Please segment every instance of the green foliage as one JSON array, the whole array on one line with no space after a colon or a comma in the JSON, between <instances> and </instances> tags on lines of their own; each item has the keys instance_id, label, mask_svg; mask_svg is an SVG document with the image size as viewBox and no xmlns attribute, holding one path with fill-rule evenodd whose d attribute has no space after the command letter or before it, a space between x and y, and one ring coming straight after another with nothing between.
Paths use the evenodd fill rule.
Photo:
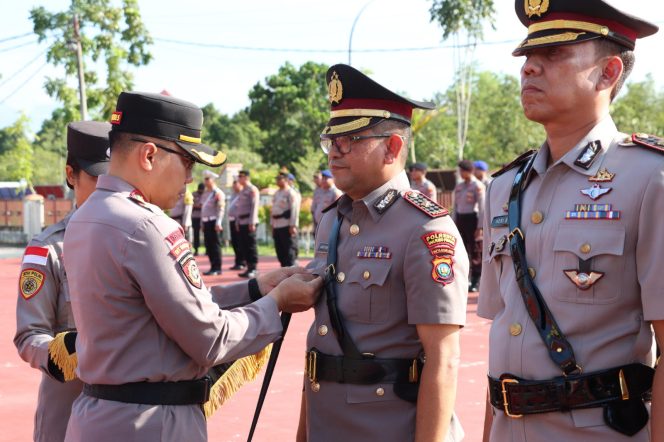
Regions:
<instances>
[{"instance_id":1,"label":"green foliage","mask_svg":"<svg viewBox=\"0 0 664 442\"><path fill-rule=\"evenodd\" d=\"M73 0L68 10L60 12L49 12L42 6L33 8L30 13L34 29L40 42L49 37L56 36L47 53L47 60L55 65L64 67L64 78L48 78L44 87L49 95L63 103L65 121L73 121L80 118L79 111L79 102L76 88L70 85L68 79L77 75L77 57L71 43L76 41L73 26L73 18L77 14L80 25L80 40L84 59L88 64L88 70L84 66L87 89L87 104L91 115L105 119L109 117L114 108L117 97L121 91L131 89L133 76L123 68L127 63L134 66L146 65L152 58L146 47L153 42L142 22L138 8L138 0L123 0L122 7L114 7L111 0ZM91 66L103 62L106 66L106 78L101 82L96 72Z\"/></svg>"},{"instance_id":2,"label":"green foliage","mask_svg":"<svg viewBox=\"0 0 664 442\"><path fill-rule=\"evenodd\" d=\"M24 114L12 125L0 130L0 180L5 181L17 181L24 179L30 184L33 173L33 149L27 135L28 119Z\"/></svg>"},{"instance_id":3,"label":"green foliage","mask_svg":"<svg viewBox=\"0 0 664 442\"><path fill-rule=\"evenodd\" d=\"M306 154L300 157L292 164L293 174L295 175L299 190L303 193L309 193L313 192L315 185L312 178L314 173L326 167L327 162L327 158L320 148L311 148L306 153Z\"/></svg>"},{"instance_id":4,"label":"green foliage","mask_svg":"<svg viewBox=\"0 0 664 442\"><path fill-rule=\"evenodd\" d=\"M259 151L264 161L288 167L310 151L311 147L318 146L320 132L324 126L329 114L329 105L326 100L327 94L325 76L328 66L308 61L298 69L289 63L284 64L276 75L268 76L263 83L256 84L249 93L251 103L248 109L248 115L267 135L265 140Z\"/></svg>"},{"instance_id":5,"label":"green foliage","mask_svg":"<svg viewBox=\"0 0 664 442\"><path fill-rule=\"evenodd\" d=\"M443 31L443 39L446 39L452 35L465 31L471 39L481 39L483 35L483 21L488 20L493 27L493 17L495 13L494 0L434 0L430 10L431 21L438 23L441 27Z\"/></svg>"},{"instance_id":6,"label":"green foliage","mask_svg":"<svg viewBox=\"0 0 664 442\"><path fill-rule=\"evenodd\" d=\"M614 103L612 107L612 115L617 126L620 130L627 133L642 132L658 135L660 136L664 135L664 92L657 89L652 75L649 74L644 81L627 84L625 93L618 98Z\"/></svg>"},{"instance_id":7,"label":"green foliage","mask_svg":"<svg viewBox=\"0 0 664 442\"><path fill-rule=\"evenodd\" d=\"M260 189L266 188L275 183L276 177L279 172L276 167L269 168L261 170L257 170L251 167L251 179L252 183Z\"/></svg>"},{"instance_id":8,"label":"green foliage","mask_svg":"<svg viewBox=\"0 0 664 442\"><path fill-rule=\"evenodd\" d=\"M263 145L266 135L260 128L258 124L250 119L246 111L241 111L230 117L219 112L211 102L202 108L204 116L204 121L202 133L204 142L217 148L224 150L236 150L255 151ZM240 162L230 157L228 157L231 162Z\"/></svg>"}]
</instances>

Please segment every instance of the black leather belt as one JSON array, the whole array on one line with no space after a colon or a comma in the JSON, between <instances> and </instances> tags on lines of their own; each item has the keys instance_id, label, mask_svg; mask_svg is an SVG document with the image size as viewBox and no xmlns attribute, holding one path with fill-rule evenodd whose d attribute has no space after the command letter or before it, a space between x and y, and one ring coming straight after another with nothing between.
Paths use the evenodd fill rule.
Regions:
<instances>
[{"instance_id":1,"label":"black leather belt","mask_svg":"<svg viewBox=\"0 0 664 442\"><path fill-rule=\"evenodd\" d=\"M373 384L381 382L388 383L417 383L422 370L423 364L419 359L379 359L366 354L364 359L355 359L342 356L334 356L321 353L315 349L306 352L306 372L311 382L326 381L353 384Z\"/></svg>"},{"instance_id":2,"label":"black leather belt","mask_svg":"<svg viewBox=\"0 0 664 442\"><path fill-rule=\"evenodd\" d=\"M246 219L250 217L250 214L247 214L243 215L238 215L238 219Z\"/></svg>"},{"instance_id":3,"label":"black leather belt","mask_svg":"<svg viewBox=\"0 0 664 442\"><path fill-rule=\"evenodd\" d=\"M524 380L505 373L500 379L489 378L489 387L490 401L493 406L504 411L507 416L517 418L523 415L586 408L598 407L613 401L625 401L631 398L649 400L654 373L654 369L645 365L636 363L591 373L557 377L550 380Z\"/></svg>"},{"instance_id":4,"label":"black leather belt","mask_svg":"<svg viewBox=\"0 0 664 442\"><path fill-rule=\"evenodd\" d=\"M154 405L185 405L202 404L208 401L211 383L209 378L205 377L199 380L171 382L139 382L116 385L84 384L83 389L84 394L101 399L127 403Z\"/></svg>"}]
</instances>

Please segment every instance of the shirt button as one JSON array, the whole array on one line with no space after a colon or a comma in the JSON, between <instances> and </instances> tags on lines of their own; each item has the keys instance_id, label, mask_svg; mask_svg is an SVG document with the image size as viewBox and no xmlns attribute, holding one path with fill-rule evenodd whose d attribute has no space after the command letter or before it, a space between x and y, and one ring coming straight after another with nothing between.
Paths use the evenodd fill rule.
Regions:
<instances>
[{"instance_id":1,"label":"shirt button","mask_svg":"<svg viewBox=\"0 0 664 442\"><path fill-rule=\"evenodd\" d=\"M376 395L379 396L384 396L385 392L385 391L382 387L378 387L376 390Z\"/></svg>"},{"instance_id":2,"label":"shirt button","mask_svg":"<svg viewBox=\"0 0 664 442\"><path fill-rule=\"evenodd\" d=\"M312 392L317 393L320 389L320 384L316 382L312 382L311 384L311 388Z\"/></svg>"},{"instance_id":3,"label":"shirt button","mask_svg":"<svg viewBox=\"0 0 664 442\"><path fill-rule=\"evenodd\" d=\"M328 332L328 327L325 325L320 325L318 329L318 334L321 336L325 336Z\"/></svg>"},{"instance_id":4,"label":"shirt button","mask_svg":"<svg viewBox=\"0 0 664 442\"><path fill-rule=\"evenodd\" d=\"M540 211L536 211L531 214L531 220L533 224L539 224L543 221L544 217L543 213Z\"/></svg>"},{"instance_id":5,"label":"shirt button","mask_svg":"<svg viewBox=\"0 0 664 442\"><path fill-rule=\"evenodd\" d=\"M345 279L345 273L343 272L339 272L337 275L337 281L342 284Z\"/></svg>"},{"instance_id":6,"label":"shirt button","mask_svg":"<svg viewBox=\"0 0 664 442\"><path fill-rule=\"evenodd\" d=\"M588 243L584 243L580 248L581 253L587 254L590 253L591 249L591 245Z\"/></svg>"},{"instance_id":7,"label":"shirt button","mask_svg":"<svg viewBox=\"0 0 664 442\"><path fill-rule=\"evenodd\" d=\"M522 327L521 324L517 323L514 323L510 325L509 329L510 333L512 336L516 336L520 335L522 331Z\"/></svg>"},{"instance_id":8,"label":"shirt button","mask_svg":"<svg viewBox=\"0 0 664 442\"><path fill-rule=\"evenodd\" d=\"M356 224L352 224L350 227L350 234L354 236L359 234L360 233L360 229L358 225Z\"/></svg>"},{"instance_id":9,"label":"shirt button","mask_svg":"<svg viewBox=\"0 0 664 442\"><path fill-rule=\"evenodd\" d=\"M369 279L371 275L369 271L364 271L363 273L363 277L366 281L367 280Z\"/></svg>"},{"instance_id":10,"label":"shirt button","mask_svg":"<svg viewBox=\"0 0 664 442\"><path fill-rule=\"evenodd\" d=\"M536 276L536 270L534 268L530 267L528 268L528 272L531 278L534 279Z\"/></svg>"}]
</instances>

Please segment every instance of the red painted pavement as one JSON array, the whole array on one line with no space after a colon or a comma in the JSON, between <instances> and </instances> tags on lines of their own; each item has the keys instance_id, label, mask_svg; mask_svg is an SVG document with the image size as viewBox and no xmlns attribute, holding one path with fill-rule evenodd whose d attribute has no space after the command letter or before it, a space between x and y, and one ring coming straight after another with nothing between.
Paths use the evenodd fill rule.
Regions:
<instances>
[{"instance_id":1,"label":"red painted pavement","mask_svg":"<svg viewBox=\"0 0 664 442\"><path fill-rule=\"evenodd\" d=\"M19 358L12 341L16 324L15 318L16 292L20 262L19 258L0 259L0 442L31 441L36 398L40 376L38 371L31 368ZM302 386L305 342L306 333L313 317L311 310L293 317L284 343L254 439L256 441L289 442L294 440L298 419ZM488 322L476 317L477 296L470 296L468 307L468 322L462 333L462 360L460 369L456 411L466 432L466 441L473 442L481 440L486 386ZM219 411L208 422L209 441L246 441L262 378L244 387ZM236 272L225 270L223 275L205 278L207 286L239 280ZM279 266L275 258L260 258L259 270L267 270ZM202 272L209 268L205 257L199 257L198 262ZM230 257L224 257L224 270L233 265Z\"/></svg>"}]
</instances>

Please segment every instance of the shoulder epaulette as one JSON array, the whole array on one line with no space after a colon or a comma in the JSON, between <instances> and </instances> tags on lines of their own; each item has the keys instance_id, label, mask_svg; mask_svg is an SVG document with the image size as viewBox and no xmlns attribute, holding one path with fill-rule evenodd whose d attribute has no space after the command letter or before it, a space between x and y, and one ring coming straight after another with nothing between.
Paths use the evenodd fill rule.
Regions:
<instances>
[{"instance_id":1,"label":"shoulder epaulette","mask_svg":"<svg viewBox=\"0 0 664 442\"><path fill-rule=\"evenodd\" d=\"M664 138L653 135L642 133L633 133L631 139L631 143L628 144L629 138L622 143L619 144L624 147L628 147L634 145L644 147L657 152L664 155Z\"/></svg>"},{"instance_id":2,"label":"shoulder epaulette","mask_svg":"<svg viewBox=\"0 0 664 442\"><path fill-rule=\"evenodd\" d=\"M322 210L322 213L325 213L335 207L336 207L341 197L339 197L331 204Z\"/></svg>"},{"instance_id":3,"label":"shoulder epaulette","mask_svg":"<svg viewBox=\"0 0 664 442\"><path fill-rule=\"evenodd\" d=\"M402 193L403 199L427 215L432 218L439 218L447 215L450 213L446 209L427 197L419 191L409 190Z\"/></svg>"},{"instance_id":4,"label":"shoulder epaulette","mask_svg":"<svg viewBox=\"0 0 664 442\"><path fill-rule=\"evenodd\" d=\"M505 166L501 169L491 175L494 179L495 178L520 165L530 158L534 154L538 151L531 149L518 156L517 158Z\"/></svg>"},{"instance_id":5,"label":"shoulder epaulette","mask_svg":"<svg viewBox=\"0 0 664 442\"><path fill-rule=\"evenodd\" d=\"M148 203L145 198L141 192L137 190L133 190L128 196L129 199L138 205L154 213L158 214L163 211L155 205Z\"/></svg>"}]
</instances>

